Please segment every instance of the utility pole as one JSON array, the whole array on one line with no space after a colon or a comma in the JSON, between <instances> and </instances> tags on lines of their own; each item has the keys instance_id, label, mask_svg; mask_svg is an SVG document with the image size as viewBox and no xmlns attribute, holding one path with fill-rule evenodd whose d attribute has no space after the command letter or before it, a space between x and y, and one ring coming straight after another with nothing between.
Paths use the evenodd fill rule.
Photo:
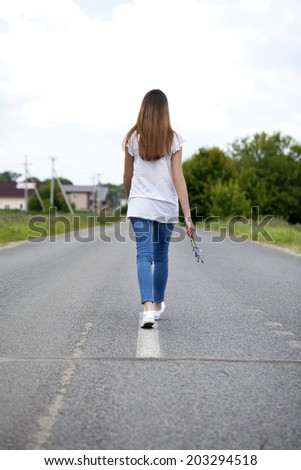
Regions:
<instances>
[{"instance_id":1,"label":"utility pole","mask_svg":"<svg viewBox=\"0 0 301 470\"><path fill-rule=\"evenodd\" d=\"M92 194L92 210L94 213L95 209L95 197L96 193L95 180L95 174L93 171L92 178L92 185L93 189Z\"/></svg>"},{"instance_id":2,"label":"utility pole","mask_svg":"<svg viewBox=\"0 0 301 470\"><path fill-rule=\"evenodd\" d=\"M25 160L24 164L25 168L25 190L24 188L25 196L25 211L27 211L28 205L28 166L27 155L25 155Z\"/></svg>"},{"instance_id":3,"label":"utility pole","mask_svg":"<svg viewBox=\"0 0 301 470\"><path fill-rule=\"evenodd\" d=\"M74 214L74 212L69 200L58 176L55 171L55 175L61 191L64 198L67 206L69 210L69 211L73 216Z\"/></svg>"},{"instance_id":4,"label":"utility pole","mask_svg":"<svg viewBox=\"0 0 301 470\"><path fill-rule=\"evenodd\" d=\"M25 172L24 197L25 201L24 206L24 211L27 211L28 209L28 178L29 174L28 169L28 159L27 155L24 155L24 162L23 164L25 168Z\"/></svg>"},{"instance_id":5,"label":"utility pole","mask_svg":"<svg viewBox=\"0 0 301 470\"><path fill-rule=\"evenodd\" d=\"M96 211L98 212L100 208L100 190L101 183L100 182L100 176L103 174L101 173L96 173L97 179L97 185L96 202Z\"/></svg>"},{"instance_id":6,"label":"utility pole","mask_svg":"<svg viewBox=\"0 0 301 470\"><path fill-rule=\"evenodd\" d=\"M46 211L43 201L39 192L36 186L36 183L34 183L35 187L34 185L34 190L38 200L40 204L43 211L46 212ZM28 172L29 177L31 178L31 174Z\"/></svg>"},{"instance_id":7,"label":"utility pole","mask_svg":"<svg viewBox=\"0 0 301 470\"><path fill-rule=\"evenodd\" d=\"M54 161L58 158L51 156L53 157L49 157L52 162L51 178L50 195L50 207L53 207L54 203L54 180L55 174L54 165Z\"/></svg>"}]
</instances>

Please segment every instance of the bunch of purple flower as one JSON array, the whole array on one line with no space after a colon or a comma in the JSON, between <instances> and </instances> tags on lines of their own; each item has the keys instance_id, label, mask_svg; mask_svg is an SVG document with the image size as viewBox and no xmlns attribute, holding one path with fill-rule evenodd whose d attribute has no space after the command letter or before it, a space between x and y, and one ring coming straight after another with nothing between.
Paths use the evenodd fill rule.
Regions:
<instances>
[{"instance_id":1,"label":"bunch of purple flower","mask_svg":"<svg viewBox=\"0 0 301 470\"><path fill-rule=\"evenodd\" d=\"M191 246L194 253L194 255L198 262L202 261L200 262L204 263L204 261L202 257L202 251L197 245L193 237L191 237L190 240Z\"/></svg>"}]
</instances>

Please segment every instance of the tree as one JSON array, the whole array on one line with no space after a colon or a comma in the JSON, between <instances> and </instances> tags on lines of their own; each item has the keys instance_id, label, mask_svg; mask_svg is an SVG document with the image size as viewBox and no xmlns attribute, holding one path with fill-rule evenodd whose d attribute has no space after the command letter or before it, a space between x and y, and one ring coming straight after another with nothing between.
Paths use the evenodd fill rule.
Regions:
<instances>
[{"instance_id":1,"label":"tree","mask_svg":"<svg viewBox=\"0 0 301 470\"><path fill-rule=\"evenodd\" d=\"M230 145L229 149L229 153L237 163L240 187L243 187L247 198L251 201L252 205L258 205L262 214L273 214L282 217L292 223L301 222L301 145L291 137L277 132L270 135L264 132L250 137L237 140Z\"/></svg>"},{"instance_id":2,"label":"tree","mask_svg":"<svg viewBox=\"0 0 301 470\"><path fill-rule=\"evenodd\" d=\"M208 217L212 212L212 189L217 182L225 183L236 179L236 173L235 162L220 149L216 147L211 148L200 148L197 154L194 155L183 163L183 169L188 189L190 200L191 209L196 209L198 216Z\"/></svg>"},{"instance_id":3,"label":"tree","mask_svg":"<svg viewBox=\"0 0 301 470\"><path fill-rule=\"evenodd\" d=\"M29 183L30 182L40 183L40 179L39 178L30 176L28 179Z\"/></svg>"},{"instance_id":4,"label":"tree","mask_svg":"<svg viewBox=\"0 0 301 470\"><path fill-rule=\"evenodd\" d=\"M73 182L72 181L68 179L63 177L59 177L59 179L61 183L61 184L66 185L73 185Z\"/></svg>"},{"instance_id":5,"label":"tree","mask_svg":"<svg viewBox=\"0 0 301 470\"><path fill-rule=\"evenodd\" d=\"M125 198L125 195L124 188L123 184L117 185L109 183L106 183L104 186L108 187L107 202L108 205L115 208L119 206L120 202L120 200Z\"/></svg>"},{"instance_id":6,"label":"tree","mask_svg":"<svg viewBox=\"0 0 301 470\"><path fill-rule=\"evenodd\" d=\"M250 201L246 197L245 193L240 187L237 180L231 180L228 182L223 182L219 179L215 185L211 189L211 215L218 216L224 218L231 216L243 216L248 217L250 214Z\"/></svg>"},{"instance_id":7,"label":"tree","mask_svg":"<svg viewBox=\"0 0 301 470\"><path fill-rule=\"evenodd\" d=\"M0 181L3 182L17 182L17 179L23 175L18 173L7 171L0 173Z\"/></svg>"},{"instance_id":8,"label":"tree","mask_svg":"<svg viewBox=\"0 0 301 470\"><path fill-rule=\"evenodd\" d=\"M61 183L61 184L66 185L73 185L73 182L68 179L63 177L59 177L59 179ZM46 183L47 183L51 181L51 180L52 179L48 178L43 181Z\"/></svg>"},{"instance_id":9,"label":"tree","mask_svg":"<svg viewBox=\"0 0 301 470\"><path fill-rule=\"evenodd\" d=\"M60 191L59 185L56 180L54 183L54 205L58 211L67 212L68 208L64 198ZM46 183L39 187L39 192L44 204L46 210L48 210L50 206L50 181L46 182ZM36 211L38 212L42 210L41 206L35 193L28 200L28 211Z\"/></svg>"}]
</instances>

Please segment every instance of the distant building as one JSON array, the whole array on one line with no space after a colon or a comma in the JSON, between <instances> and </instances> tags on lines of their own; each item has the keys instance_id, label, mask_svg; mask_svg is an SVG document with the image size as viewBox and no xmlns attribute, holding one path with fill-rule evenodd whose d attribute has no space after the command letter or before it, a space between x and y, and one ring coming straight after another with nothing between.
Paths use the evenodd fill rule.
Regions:
<instances>
[{"instance_id":1,"label":"distant building","mask_svg":"<svg viewBox=\"0 0 301 470\"><path fill-rule=\"evenodd\" d=\"M102 208L106 206L106 200L108 192L108 188L103 186L100 187L96 186L67 185L66 185L63 185L63 188L70 202L74 204L75 210L83 211L88 210L94 211Z\"/></svg>"},{"instance_id":2,"label":"distant building","mask_svg":"<svg viewBox=\"0 0 301 470\"><path fill-rule=\"evenodd\" d=\"M108 191L107 187L84 186L76 185L62 185L67 196L71 203L74 203L75 210L84 211L88 210L95 211L106 206L107 202L106 201ZM7 182L0 182L0 209L11 210L16 209L21 210L25 210L25 183ZM37 183L27 182L28 198L29 198L35 193L35 187L38 188L44 183Z\"/></svg>"},{"instance_id":3,"label":"distant building","mask_svg":"<svg viewBox=\"0 0 301 470\"><path fill-rule=\"evenodd\" d=\"M0 182L0 209L10 210L14 209L25 210L25 183L7 182ZM29 198L34 192L36 186L40 184L28 182L27 184L28 194Z\"/></svg>"}]
</instances>

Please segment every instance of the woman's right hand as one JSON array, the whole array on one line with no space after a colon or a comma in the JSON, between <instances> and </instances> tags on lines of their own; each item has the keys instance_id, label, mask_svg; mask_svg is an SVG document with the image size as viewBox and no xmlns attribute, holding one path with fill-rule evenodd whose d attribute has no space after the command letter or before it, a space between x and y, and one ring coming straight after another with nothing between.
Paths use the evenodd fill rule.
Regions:
<instances>
[{"instance_id":1,"label":"woman's right hand","mask_svg":"<svg viewBox=\"0 0 301 470\"><path fill-rule=\"evenodd\" d=\"M190 238L194 236L196 232L196 229L191 219L185 219L186 231L187 236L191 237Z\"/></svg>"}]
</instances>

